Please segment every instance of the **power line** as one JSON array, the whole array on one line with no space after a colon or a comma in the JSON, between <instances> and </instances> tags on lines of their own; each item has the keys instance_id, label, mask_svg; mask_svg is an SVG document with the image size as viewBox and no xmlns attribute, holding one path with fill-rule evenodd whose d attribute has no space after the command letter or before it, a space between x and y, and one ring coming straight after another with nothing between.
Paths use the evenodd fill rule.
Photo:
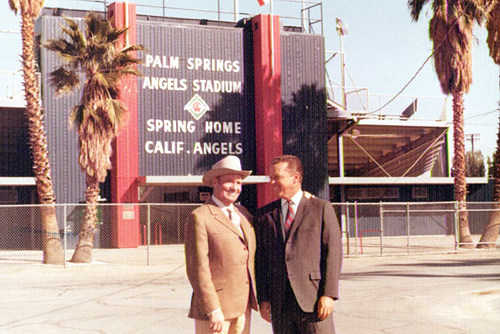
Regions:
<instances>
[{"instance_id":1,"label":"power line","mask_svg":"<svg viewBox=\"0 0 500 334\"><path fill-rule=\"evenodd\" d=\"M417 71L412 77L403 87L397 94L382 106L374 111L368 113L370 114L375 113L383 109L384 108L392 102L398 97L401 95L401 94L412 82L421 71L434 54L434 52L432 52L427 58Z\"/></svg>"},{"instance_id":2,"label":"power line","mask_svg":"<svg viewBox=\"0 0 500 334\"><path fill-rule=\"evenodd\" d=\"M3 30L0 30L0 33L13 34L21 34L21 32L19 31Z\"/></svg>"},{"instance_id":3,"label":"power line","mask_svg":"<svg viewBox=\"0 0 500 334\"><path fill-rule=\"evenodd\" d=\"M488 112L486 112L482 114L472 116L464 118L464 120L472 119L475 118L480 117L494 113L500 111L496 109Z\"/></svg>"},{"instance_id":4,"label":"power line","mask_svg":"<svg viewBox=\"0 0 500 334\"><path fill-rule=\"evenodd\" d=\"M395 96L382 106L374 111L368 113L371 114L375 113L379 111L380 111L395 100L412 82L421 71L423 68L432 57L434 55L434 51L440 48L447 38L451 31L458 23L461 17L466 13L463 9L460 15L459 15L448 30L446 35L437 47L433 48L433 50L429 56L426 59L417 71L412 77Z\"/></svg>"}]
</instances>

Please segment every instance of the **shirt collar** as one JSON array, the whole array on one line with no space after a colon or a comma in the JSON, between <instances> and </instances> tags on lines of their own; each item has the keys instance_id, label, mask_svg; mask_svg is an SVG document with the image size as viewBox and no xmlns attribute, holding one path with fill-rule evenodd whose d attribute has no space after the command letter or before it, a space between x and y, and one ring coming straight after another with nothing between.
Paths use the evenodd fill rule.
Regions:
<instances>
[{"instance_id":1,"label":"shirt collar","mask_svg":"<svg viewBox=\"0 0 500 334\"><path fill-rule=\"evenodd\" d=\"M212 199L215 203L218 206L222 209L230 209L235 210L232 208L234 208L233 204L227 206L221 201L214 196L212 194Z\"/></svg>"},{"instance_id":2,"label":"shirt collar","mask_svg":"<svg viewBox=\"0 0 500 334\"><path fill-rule=\"evenodd\" d=\"M293 196L292 196L291 200L293 204L295 207L298 206L303 195L303 191L301 190L300 190ZM288 200L282 199L281 200L281 205L284 206L287 201Z\"/></svg>"}]
</instances>

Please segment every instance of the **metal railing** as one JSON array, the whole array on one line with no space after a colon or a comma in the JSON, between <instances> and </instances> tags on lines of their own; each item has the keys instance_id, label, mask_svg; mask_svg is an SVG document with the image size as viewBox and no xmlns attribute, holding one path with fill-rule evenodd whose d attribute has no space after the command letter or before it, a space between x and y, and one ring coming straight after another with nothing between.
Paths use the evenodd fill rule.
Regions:
<instances>
[{"instance_id":1,"label":"metal railing","mask_svg":"<svg viewBox=\"0 0 500 334\"><path fill-rule=\"evenodd\" d=\"M23 92L23 82L22 73L19 69L18 71L0 71L0 98L7 98L12 99L16 97L20 97Z\"/></svg>"},{"instance_id":2,"label":"metal railing","mask_svg":"<svg viewBox=\"0 0 500 334\"><path fill-rule=\"evenodd\" d=\"M400 95L396 97L392 95L376 94L371 94L367 88L345 87L345 93L340 86L328 86L327 89L330 99L337 102L342 100L341 95L345 94L344 99L346 104L346 108L353 116L357 116L361 118L384 119L396 119L428 121L437 121L446 122L446 107L447 99L444 97L437 97L406 95Z\"/></svg>"},{"instance_id":3,"label":"metal railing","mask_svg":"<svg viewBox=\"0 0 500 334\"><path fill-rule=\"evenodd\" d=\"M356 86L344 61L345 56L343 52L339 52L325 51L326 86L327 98L342 106L354 116L366 118L402 119L421 120L433 120L446 121L446 115L447 97L442 97L407 95L399 94L395 95L385 94L375 94L370 92L368 88ZM339 82L331 78L340 78ZM346 82L352 82L347 85Z\"/></svg>"},{"instance_id":4,"label":"metal railing","mask_svg":"<svg viewBox=\"0 0 500 334\"><path fill-rule=\"evenodd\" d=\"M188 7L187 3L182 3L166 0L135 0L130 2L136 3L137 14L167 18L171 17L195 19L204 19L216 21L236 22L244 18L250 18L262 13L269 14L268 7L258 12L254 12L258 6L255 0L251 2L228 0L220 0L207 2L200 6L194 7ZM273 15L279 15L284 25L291 25L299 27L303 27L304 31L312 33L323 33L322 21L323 23L322 1L284 0L274 0L274 6ZM102 11L106 13L107 7L114 1L106 0L65 0L64 3L57 0L47 0L43 5L48 8L56 8L61 7L69 9ZM316 32L313 28L319 25L321 32ZM227 8L233 8L229 11Z\"/></svg>"}]
</instances>

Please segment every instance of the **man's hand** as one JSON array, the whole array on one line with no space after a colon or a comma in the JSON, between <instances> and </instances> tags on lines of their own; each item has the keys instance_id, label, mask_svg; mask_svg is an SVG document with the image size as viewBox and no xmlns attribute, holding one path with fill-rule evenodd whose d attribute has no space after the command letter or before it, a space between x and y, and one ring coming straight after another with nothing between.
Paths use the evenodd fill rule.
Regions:
<instances>
[{"instance_id":1,"label":"man's hand","mask_svg":"<svg viewBox=\"0 0 500 334\"><path fill-rule=\"evenodd\" d=\"M261 303L260 304L260 313L262 318L268 322L271 322L271 306L270 302L266 301L265 301Z\"/></svg>"},{"instance_id":2,"label":"man's hand","mask_svg":"<svg viewBox=\"0 0 500 334\"><path fill-rule=\"evenodd\" d=\"M333 298L327 296L323 296L321 297L320 297L317 304L317 308L318 318L322 321L324 320L333 312L334 300Z\"/></svg>"},{"instance_id":3,"label":"man's hand","mask_svg":"<svg viewBox=\"0 0 500 334\"><path fill-rule=\"evenodd\" d=\"M221 310L218 310L213 313L209 315L209 318L211 323L210 330L215 333L218 333L222 331L223 327L224 320L224 316Z\"/></svg>"}]
</instances>

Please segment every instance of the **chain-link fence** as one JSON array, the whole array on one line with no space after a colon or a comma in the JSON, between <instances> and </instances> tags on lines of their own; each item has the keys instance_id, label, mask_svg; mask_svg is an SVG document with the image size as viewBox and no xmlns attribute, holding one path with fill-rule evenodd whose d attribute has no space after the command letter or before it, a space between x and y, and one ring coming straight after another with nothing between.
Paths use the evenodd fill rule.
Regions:
<instances>
[{"instance_id":1,"label":"chain-link fence","mask_svg":"<svg viewBox=\"0 0 500 334\"><path fill-rule=\"evenodd\" d=\"M144 258L149 264L150 258L150 252L154 253L150 247L171 244L182 244L184 240L184 228L188 215L201 204L97 204L97 219L94 243L94 248L111 248L113 236L113 221L121 206L122 212L138 212L138 239L134 243L138 243L144 250ZM0 212L3 222L0 226L0 251L37 251L42 249L42 237L44 233L42 226L42 205L0 205ZM85 219L86 204L55 204L55 208L59 235L64 249L70 252L77 247L80 229ZM126 262L126 257L122 260Z\"/></svg>"},{"instance_id":2,"label":"chain-link fence","mask_svg":"<svg viewBox=\"0 0 500 334\"><path fill-rule=\"evenodd\" d=\"M349 257L356 256L372 256L456 252L460 246L458 232L458 219L460 212L457 202L433 202L431 203L333 203L343 234L344 255ZM199 204L126 204L128 210L133 209L138 214L139 238L137 242L144 250L143 259L149 263L154 261L154 254L161 250L161 245L176 244L183 244L185 223L188 216ZM42 205L1 205L0 212L3 222L0 226L0 251L36 251L42 249ZM77 246L80 228L84 220L85 204L57 204L56 209L57 222L62 243L66 250L73 250ZM489 220L500 218L498 205L494 203L477 203L467 203L469 228L476 244ZM114 212L122 205L119 204L99 204L97 212L97 225L94 248L112 248Z\"/></svg>"},{"instance_id":3,"label":"chain-link fence","mask_svg":"<svg viewBox=\"0 0 500 334\"><path fill-rule=\"evenodd\" d=\"M333 203L334 207L338 215L344 237L344 256L422 254L452 252L457 251L461 245L459 234L459 216L462 211L467 211L470 231L476 245L490 219L495 219L495 215L499 212L498 205L494 203L467 203L466 209L459 209L458 202L380 203Z\"/></svg>"}]
</instances>

